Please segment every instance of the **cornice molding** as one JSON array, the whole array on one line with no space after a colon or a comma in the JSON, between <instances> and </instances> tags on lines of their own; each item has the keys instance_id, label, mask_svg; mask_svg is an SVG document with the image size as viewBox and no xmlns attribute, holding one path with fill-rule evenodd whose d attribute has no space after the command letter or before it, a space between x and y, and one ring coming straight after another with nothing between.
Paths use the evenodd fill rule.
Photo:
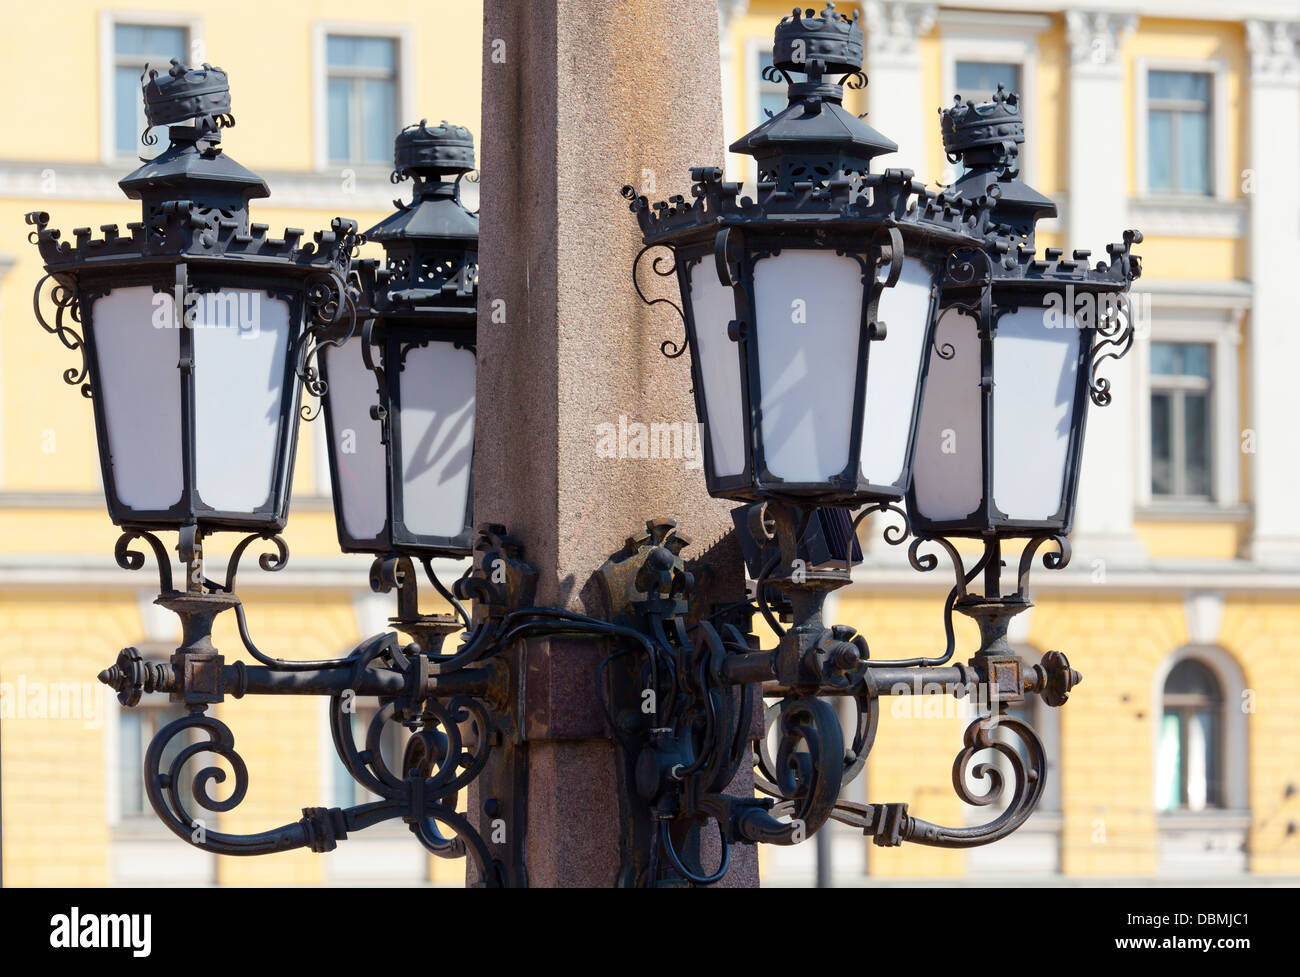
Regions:
<instances>
[{"instance_id":1,"label":"cornice molding","mask_svg":"<svg viewBox=\"0 0 1300 977\"><path fill-rule=\"evenodd\" d=\"M309 171L270 172L265 179L271 190L271 197L258 201L259 209L288 208L346 213L364 211L392 211L395 197L400 195L389 179L387 173L355 172L347 176L344 171L321 173ZM0 198L31 200L67 200L135 204L124 196L117 182L127 173L123 166L92 162L0 160Z\"/></svg>"}]
</instances>

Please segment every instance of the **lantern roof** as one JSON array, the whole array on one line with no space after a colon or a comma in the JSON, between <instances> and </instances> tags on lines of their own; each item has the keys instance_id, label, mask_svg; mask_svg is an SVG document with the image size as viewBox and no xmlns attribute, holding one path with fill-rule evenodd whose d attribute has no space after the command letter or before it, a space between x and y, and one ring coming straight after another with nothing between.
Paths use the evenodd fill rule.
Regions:
<instances>
[{"instance_id":1,"label":"lantern roof","mask_svg":"<svg viewBox=\"0 0 1300 977\"><path fill-rule=\"evenodd\" d=\"M468 129L445 122L432 127L425 120L407 127L395 138L393 182L414 181L411 203L395 201L396 211L365 232L365 239L382 244L387 255L385 268L372 261L363 262L359 267L366 303L373 311L384 312L457 309L462 315L476 306L478 215L466 209L460 198L460 182L474 167L473 137Z\"/></svg>"},{"instance_id":2,"label":"lantern roof","mask_svg":"<svg viewBox=\"0 0 1300 977\"><path fill-rule=\"evenodd\" d=\"M797 9L776 26L772 66L763 72L768 81L784 80L788 84L789 105L731 145L731 151L753 156L759 162L760 182L766 177L780 183L783 190L795 178L832 178L841 173L867 173L872 158L897 151L898 145L843 108L844 83L859 89L867 82L862 73L862 37L856 9L851 18L836 11L831 2L820 15ZM843 74L838 82L824 81L825 74ZM790 72L805 74L806 81L794 81Z\"/></svg>"}]
</instances>

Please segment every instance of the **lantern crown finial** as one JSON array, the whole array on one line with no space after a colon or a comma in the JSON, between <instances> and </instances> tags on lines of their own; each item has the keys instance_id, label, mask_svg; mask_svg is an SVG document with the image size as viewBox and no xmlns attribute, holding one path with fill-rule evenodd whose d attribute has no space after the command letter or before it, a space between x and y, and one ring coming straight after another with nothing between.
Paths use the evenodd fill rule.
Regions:
<instances>
[{"instance_id":1,"label":"lantern crown finial","mask_svg":"<svg viewBox=\"0 0 1300 977\"><path fill-rule=\"evenodd\" d=\"M954 96L954 105L941 111L941 125L944 150L951 156L981 147L1003 147L1024 144L1025 135L1020 96L1015 92L1008 92L999 84L996 93L987 101L977 103L972 100L963 101L960 95ZM1007 149L1008 154L1014 155L1014 150Z\"/></svg>"},{"instance_id":2,"label":"lantern crown finial","mask_svg":"<svg viewBox=\"0 0 1300 977\"><path fill-rule=\"evenodd\" d=\"M836 11L834 3L828 2L820 15L812 9L794 8L793 12L778 23L774 33L773 65L783 70L810 73L852 73L859 70L863 62L863 33L858 25L859 13L855 8L851 17Z\"/></svg>"},{"instance_id":3,"label":"lantern crown finial","mask_svg":"<svg viewBox=\"0 0 1300 977\"><path fill-rule=\"evenodd\" d=\"M147 65L141 77L145 113L150 127L178 123L190 119L212 120L212 124L206 127L215 129L218 124L233 124L228 77L225 71L205 63L198 68L189 68L180 59L172 58L170 70L163 74Z\"/></svg>"},{"instance_id":4,"label":"lantern crown finial","mask_svg":"<svg viewBox=\"0 0 1300 977\"><path fill-rule=\"evenodd\" d=\"M459 175L472 171L475 167L473 136L468 129L443 121L431 128L423 118L419 123L408 126L396 136L394 152L394 183L410 177L439 178L449 175Z\"/></svg>"}]
</instances>

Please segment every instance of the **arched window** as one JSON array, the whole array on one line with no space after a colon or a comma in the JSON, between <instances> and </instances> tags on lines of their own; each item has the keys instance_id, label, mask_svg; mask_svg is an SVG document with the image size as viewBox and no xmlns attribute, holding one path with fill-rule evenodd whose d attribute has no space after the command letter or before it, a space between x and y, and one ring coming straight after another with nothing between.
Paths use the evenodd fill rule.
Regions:
<instances>
[{"instance_id":1,"label":"arched window","mask_svg":"<svg viewBox=\"0 0 1300 977\"><path fill-rule=\"evenodd\" d=\"M1161 711L1157 771L1157 802L1161 811L1187 810L1196 811L1224 806L1223 776L1224 696L1217 675L1204 663L1194 658L1184 658L1172 667L1164 682Z\"/></svg>"}]
</instances>

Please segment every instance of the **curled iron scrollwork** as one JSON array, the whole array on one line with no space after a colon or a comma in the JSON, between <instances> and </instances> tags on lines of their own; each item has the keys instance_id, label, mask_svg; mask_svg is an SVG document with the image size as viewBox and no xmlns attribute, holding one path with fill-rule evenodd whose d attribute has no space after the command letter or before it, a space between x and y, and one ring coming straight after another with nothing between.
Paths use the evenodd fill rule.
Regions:
<instances>
[{"instance_id":1,"label":"curled iron scrollwork","mask_svg":"<svg viewBox=\"0 0 1300 977\"><path fill-rule=\"evenodd\" d=\"M680 317L685 330L685 316L681 307L670 299L663 297L652 299L645 294L637 277L637 270L644 255L655 247L663 247L659 245L650 245L642 248L634 259L632 274L634 287L641 301L646 305L668 304ZM666 259L664 255L656 255L650 262L651 271L659 277L668 277L675 273L677 269L675 254L669 249L670 258ZM667 358L677 358L685 352L688 344L684 338L680 343L669 339L662 340L659 351ZM625 187L625 191L633 188Z\"/></svg>"},{"instance_id":2,"label":"curled iron scrollwork","mask_svg":"<svg viewBox=\"0 0 1300 977\"><path fill-rule=\"evenodd\" d=\"M50 274L46 274L38 282L33 293L33 306L36 319L45 331L56 336L67 349L81 354L81 366L65 369L62 375L65 383L80 387L82 395L88 398L92 396L91 384L87 382L88 364L84 340L78 331L65 322L65 317L75 323L81 323L81 309L74 289ZM41 306L42 293L47 281L53 282L47 294L54 307L54 320L52 324L46 319ZM31 219L36 215L28 215L28 223L39 223Z\"/></svg>"}]
</instances>

